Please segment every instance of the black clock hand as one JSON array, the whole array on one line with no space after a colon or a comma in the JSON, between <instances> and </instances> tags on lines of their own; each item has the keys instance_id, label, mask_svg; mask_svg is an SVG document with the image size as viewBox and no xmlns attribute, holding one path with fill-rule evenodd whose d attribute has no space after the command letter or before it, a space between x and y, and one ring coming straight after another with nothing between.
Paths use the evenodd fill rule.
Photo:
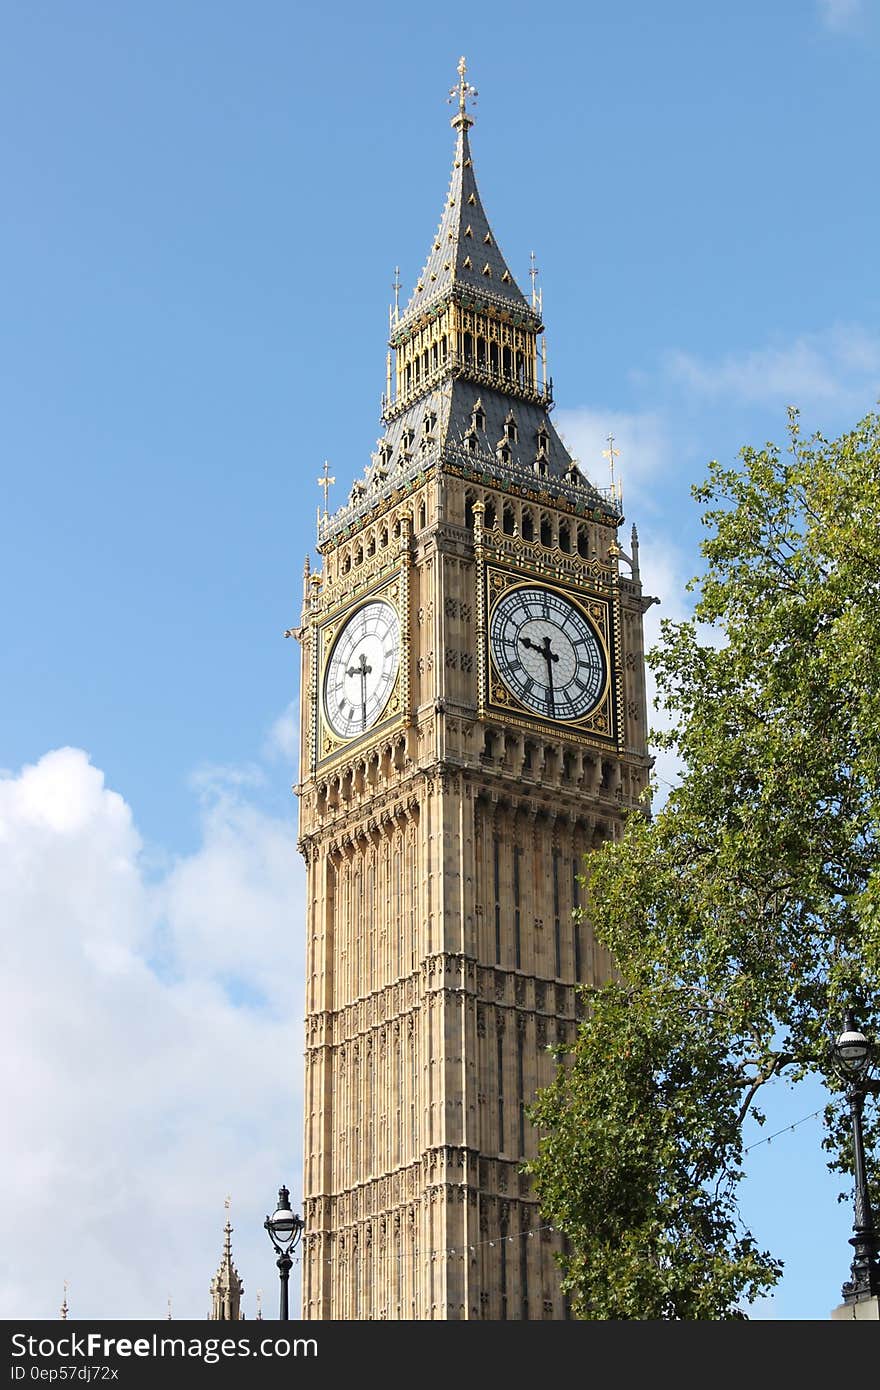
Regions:
<instances>
[{"instance_id":1,"label":"black clock hand","mask_svg":"<svg viewBox=\"0 0 880 1390\"><path fill-rule=\"evenodd\" d=\"M548 712L551 716L554 712L554 695L552 673L552 663L559 661L559 656L551 651L550 644L550 637L545 634L541 647L534 643L527 637L523 637L519 640L526 647L537 652L543 656L547 664Z\"/></svg>"},{"instance_id":2,"label":"black clock hand","mask_svg":"<svg viewBox=\"0 0 880 1390\"><path fill-rule=\"evenodd\" d=\"M551 717L554 713L554 692L552 672L552 661L558 661L558 655L551 653L549 649L549 638L545 638L547 663L548 671L548 694L547 698L548 708L548 713Z\"/></svg>"},{"instance_id":3,"label":"black clock hand","mask_svg":"<svg viewBox=\"0 0 880 1390\"><path fill-rule=\"evenodd\" d=\"M358 666L348 668L346 674L349 676L359 675L361 679L362 687L362 728L366 727L367 714L366 705L366 676L372 672L372 667L367 665L365 653L361 653Z\"/></svg>"}]
</instances>

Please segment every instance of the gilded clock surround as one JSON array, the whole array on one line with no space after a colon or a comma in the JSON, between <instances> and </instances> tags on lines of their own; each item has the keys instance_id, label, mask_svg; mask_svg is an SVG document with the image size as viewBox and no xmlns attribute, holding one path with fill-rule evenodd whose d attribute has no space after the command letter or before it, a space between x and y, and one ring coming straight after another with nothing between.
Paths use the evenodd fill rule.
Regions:
<instances>
[{"instance_id":1,"label":"gilded clock surround","mask_svg":"<svg viewBox=\"0 0 880 1390\"><path fill-rule=\"evenodd\" d=\"M480 669L486 673L486 685L481 690L481 711L485 714L496 712L524 727L539 721L550 730L564 728L569 737L573 734L612 744L616 744L616 721L614 711L613 649L613 605L608 597L562 587L534 572L521 571L485 564L485 574L479 575L481 567L478 559L478 586L485 595L486 615L478 630L480 649ZM559 595L577 606L591 625L602 652L604 667L604 679L601 693L589 711L581 717L552 720L522 703L510 689L498 670L489 635L492 613L499 599L506 593L521 587L526 580Z\"/></svg>"},{"instance_id":2,"label":"gilded clock surround","mask_svg":"<svg viewBox=\"0 0 880 1390\"><path fill-rule=\"evenodd\" d=\"M327 763L380 732L405 724L407 716L409 681L407 656L409 645L409 600L408 569L404 566L391 580L367 589L356 598L329 612L318 628L316 633L318 654L314 695L317 717L314 722L314 742L311 759L313 767ZM361 733L346 737L337 732L329 722L325 712L324 692L328 668L337 639L351 620L368 604L377 601L387 603L396 613L399 626L399 656L396 677L378 718Z\"/></svg>"},{"instance_id":3,"label":"gilded clock surround","mask_svg":"<svg viewBox=\"0 0 880 1390\"><path fill-rule=\"evenodd\" d=\"M299 846L306 863L303 1318L561 1319L568 1316L554 1257L560 1238L542 1218L522 1166L535 1149L525 1110L536 1089L554 1078L553 1045L573 1039L580 1007L577 986L606 978L612 963L574 911L582 900L581 872L590 849L620 834L625 815L640 803L649 781L642 617L651 600L642 596L635 531L627 554L616 539L623 517L618 493L595 487L552 429L539 301L521 295L496 244L477 191L468 141L467 85L461 63L453 172L438 230L407 308L393 313L382 438L347 501L319 524L320 572L306 568L302 618L295 632L302 649ZM609 685L583 720L560 723L494 699L488 623L492 593L522 582L550 587L585 609L603 646ZM327 659L341 626L361 605L378 598L394 603L402 633L394 705L359 738L338 739L320 712Z\"/></svg>"}]
</instances>

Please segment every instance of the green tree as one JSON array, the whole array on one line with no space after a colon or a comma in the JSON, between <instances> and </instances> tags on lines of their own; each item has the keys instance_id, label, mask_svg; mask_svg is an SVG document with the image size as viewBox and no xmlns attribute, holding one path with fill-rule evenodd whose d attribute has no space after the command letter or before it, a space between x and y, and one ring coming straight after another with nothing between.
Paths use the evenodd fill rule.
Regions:
<instances>
[{"instance_id":1,"label":"green tree","mask_svg":"<svg viewBox=\"0 0 880 1390\"><path fill-rule=\"evenodd\" d=\"M851 1174L848 1125L827 1047L850 1004L865 1031L878 1035L880 995L880 416L872 414L836 441L801 438L796 410L789 413L789 448L743 449L734 468L711 462L707 481L692 492L703 508L705 571L688 586L697 594L692 621L662 624L660 644L648 655L672 727L651 742L678 752L681 781L657 813L630 815L622 837L585 860L586 916L617 962L617 978L585 992L585 1015L554 1084L540 1094L530 1113L540 1135L532 1170L542 1213L565 1234L564 1283L577 1317L598 1319L737 1318L781 1276L781 1264L745 1229L736 1203L743 1161L742 1124L749 1113L761 1123L761 1090L775 1077L793 1084L812 1071L830 1087L824 1141L831 1169ZM878 1118L870 1101L866 1109L866 1141L876 1201Z\"/></svg>"}]
</instances>

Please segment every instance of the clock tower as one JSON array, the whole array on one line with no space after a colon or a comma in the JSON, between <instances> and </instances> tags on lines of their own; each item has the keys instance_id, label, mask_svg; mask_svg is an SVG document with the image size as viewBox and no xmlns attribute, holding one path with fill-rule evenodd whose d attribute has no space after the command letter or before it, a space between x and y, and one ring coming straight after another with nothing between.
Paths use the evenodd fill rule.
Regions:
<instances>
[{"instance_id":1,"label":"clock tower","mask_svg":"<svg viewBox=\"0 0 880 1390\"><path fill-rule=\"evenodd\" d=\"M546 375L540 300L522 295L494 238L477 189L469 141L469 87L462 59L456 88L455 149L449 189L423 271L405 309L393 311L380 441L344 505L319 524L320 571L306 570L301 642L300 847L307 865L306 1039L303 1188L303 1317L311 1319L561 1319L567 1314L554 1257L560 1238L542 1218L522 1165L536 1151L526 1107L555 1074L552 1045L573 1039L579 1014L578 985L602 981L612 964L578 915L585 854L615 836L648 784L642 617L651 600L642 597L635 530L628 555L616 539L623 519L618 491L597 489L569 453L551 423L552 385Z\"/></svg>"}]
</instances>

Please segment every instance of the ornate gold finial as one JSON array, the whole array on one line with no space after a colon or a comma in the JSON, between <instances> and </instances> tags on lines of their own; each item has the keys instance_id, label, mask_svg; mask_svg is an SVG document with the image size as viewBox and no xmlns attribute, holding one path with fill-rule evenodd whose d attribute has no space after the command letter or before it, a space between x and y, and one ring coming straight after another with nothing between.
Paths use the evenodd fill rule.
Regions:
<instances>
[{"instance_id":1,"label":"ornate gold finial","mask_svg":"<svg viewBox=\"0 0 880 1390\"><path fill-rule=\"evenodd\" d=\"M458 112L451 123L454 128L466 129L473 124L473 120L467 111L467 100L474 101L478 95L477 90L465 80L467 69L465 57L463 55L458 62L459 83L449 91L449 103L458 98Z\"/></svg>"},{"instance_id":2,"label":"ornate gold finial","mask_svg":"<svg viewBox=\"0 0 880 1390\"><path fill-rule=\"evenodd\" d=\"M328 517L328 500L329 488L336 482L335 477L329 476L329 462L325 459L323 467L323 474L317 481L319 487L323 490L324 496L324 518ZM320 520L320 511L319 513L319 522Z\"/></svg>"},{"instance_id":3,"label":"ornate gold finial","mask_svg":"<svg viewBox=\"0 0 880 1390\"><path fill-rule=\"evenodd\" d=\"M610 489L612 498L617 502L619 499L618 486L615 480L614 471L614 459L619 456L620 451L614 448L614 437L612 433L607 436L609 445L608 449L602 451L603 457L608 458L610 470Z\"/></svg>"}]
</instances>

